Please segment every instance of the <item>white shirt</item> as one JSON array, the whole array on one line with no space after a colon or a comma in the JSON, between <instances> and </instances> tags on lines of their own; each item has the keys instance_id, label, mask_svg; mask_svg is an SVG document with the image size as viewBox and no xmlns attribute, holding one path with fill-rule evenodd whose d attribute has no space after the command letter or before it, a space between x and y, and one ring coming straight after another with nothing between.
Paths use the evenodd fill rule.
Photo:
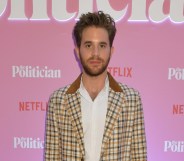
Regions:
<instances>
[{"instance_id":1,"label":"white shirt","mask_svg":"<svg viewBox=\"0 0 184 161\"><path fill-rule=\"evenodd\" d=\"M100 159L101 148L103 136L104 132L106 115L107 111L108 101L109 81L108 78L106 78L105 85L104 87L97 96L94 101L92 100L84 86L81 79L81 84L79 90L79 91L81 95L81 105L82 117L82 121L84 136L85 156L85 161L99 161Z\"/></svg>"}]
</instances>

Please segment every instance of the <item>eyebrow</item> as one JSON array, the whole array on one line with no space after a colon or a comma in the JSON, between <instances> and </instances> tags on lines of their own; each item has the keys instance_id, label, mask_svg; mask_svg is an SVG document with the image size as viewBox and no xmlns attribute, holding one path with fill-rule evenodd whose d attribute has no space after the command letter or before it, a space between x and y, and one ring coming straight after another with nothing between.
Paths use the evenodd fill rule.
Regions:
<instances>
[{"instance_id":1,"label":"eyebrow","mask_svg":"<svg viewBox=\"0 0 184 161\"><path fill-rule=\"evenodd\" d=\"M99 44L102 44L107 45L107 42L101 41L103 42L99 42ZM84 44L92 43L92 41L85 41Z\"/></svg>"},{"instance_id":2,"label":"eyebrow","mask_svg":"<svg viewBox=\"0 0 184 161\"><path fill-rule=\"evenodd\" d=\"M92 41L85 41L84 44L92 43Z\"/></svg>"},{"instance_id":3,"label":"eyebrow","mask_svg":"<svg viewBox=\"0 0 184 161\"><path fill-rule=\"evenodd\" d=\"M100 42L100 44L108 45L107 44L107 42Z\"/></svg>"}]
</instances>

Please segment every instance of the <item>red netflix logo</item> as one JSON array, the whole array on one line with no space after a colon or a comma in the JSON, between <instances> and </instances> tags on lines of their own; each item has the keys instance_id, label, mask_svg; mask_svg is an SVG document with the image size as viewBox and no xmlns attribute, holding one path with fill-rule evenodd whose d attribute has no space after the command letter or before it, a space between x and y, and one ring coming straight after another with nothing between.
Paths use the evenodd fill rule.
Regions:
<instances>
[{"instance_id":1,"label":"red netflix logo","mask_svg":"<svg viewBox=\"0 0 184 161\"><path fill-rule=\"evenodd\" d=\"M33 101L28 101L26 102L19 102L19 111L24 112L25 111L29 111L27 112L32 111L46 111L47 109L48 103L47 102Z\"/></svg>"},{"instance_id":2,"label":"red netflix logo","mask_svg":"<svg viewBox=\"0 0 184 161\"><path fill-rule=\"evenodd\" d=\"M123 67L125 68L117 67L108 67L108 69L109 73L113 76L117 76L122 77L132 78L132 67Z\"/></svg>"},{"instance_id":3,"label":"red netflix logo","mask_svg":"<svg viewBox=\"0 0 184 161\"><path fill-rule=\"evenodd\" d=\"M184 105L179 104L181 105L178 104L174 104L173 107L173 115L183 115L184 113Z\"/></svg>"}]
</instances>

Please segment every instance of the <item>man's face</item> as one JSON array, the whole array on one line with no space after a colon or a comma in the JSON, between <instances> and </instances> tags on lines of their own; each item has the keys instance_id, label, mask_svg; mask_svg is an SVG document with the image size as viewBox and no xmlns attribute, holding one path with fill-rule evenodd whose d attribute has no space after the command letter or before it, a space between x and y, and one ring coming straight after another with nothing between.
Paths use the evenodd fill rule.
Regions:
<instances>
[{"instance_id":1,"label":"man's face","mask_svg":"<svg viewBox=\"0 0 184 161\"><path fill-rule=\"evenodd\" d=\"M76 52L80 60L84 70L84 72L90 76L97 76L101 74L105 71L106 71L108 64L110 60L111 55L113 52L113 47L110 47L108 32L103 28L91 27L85 28L82 34L81 44L80 48L76 48Z\"/></svg>"}]
</instances>

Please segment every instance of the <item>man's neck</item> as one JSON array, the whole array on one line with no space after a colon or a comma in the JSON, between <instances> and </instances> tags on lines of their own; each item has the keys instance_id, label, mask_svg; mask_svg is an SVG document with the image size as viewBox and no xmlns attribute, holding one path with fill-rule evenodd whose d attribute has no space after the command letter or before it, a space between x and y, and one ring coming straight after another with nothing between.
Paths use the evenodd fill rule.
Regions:
<instances>
[{"instance_id":1,"label":"man's neck","mask_svg":"<svg viewBox=\"0 0 184 161\"><path fill-rule=\"evenodd\" d=\"M101 90L103 89L105 85L105 81L107 76L107 72L102 73L101 75L95 76L90 76L85 73L83 73L82 78L83 84L84 86L88 92L92 100L94 100Z\"/></svg>"}]
</instances>

